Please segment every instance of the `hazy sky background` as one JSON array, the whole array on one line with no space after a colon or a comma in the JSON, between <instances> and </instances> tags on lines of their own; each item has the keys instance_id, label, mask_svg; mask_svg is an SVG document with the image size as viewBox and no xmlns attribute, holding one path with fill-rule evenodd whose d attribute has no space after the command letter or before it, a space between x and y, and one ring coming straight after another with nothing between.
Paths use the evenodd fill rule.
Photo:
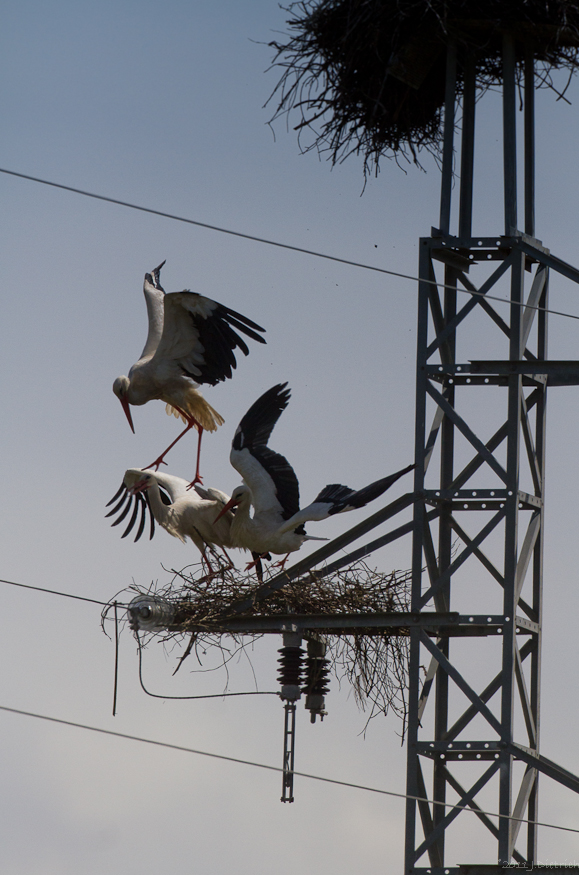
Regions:
<instances>
[{"instance_id":1,"label":"hazy sky background","mask_svg":"<svg viewBox=\"0 0 579 875\"><path fill-rule=\"evenodd\" d=\"M105 504L117 490L126 468L147 464L178 432L159 401L133 410L136 435L132 435L110 385L138 358L147 334L142 275L166 258L162 282L167 290L190 288L231 306L266 327L268 346L253 345L233 379L205 393L227 423L204 443L204 482L230 492L240 479L227 462L231 437L244 410L274 382L288 381L294 395L270 442L294 464L305 504L329 481L358 488L413 461L416 284L204 230L0 174L4 303L1 323L3 487L0 575L6 579L107 600L134 582L143 587L198 559L196 551L159 530L152 542L126 539L104 519ZM216 225L415 275L418 238L437 224L439 173L427 157L424 172L387 161L363 193L362 161L352 158L332 170L312 152L304 156L282 120L269 129L272 108L263 107L278 78L267 43L283 30L286 15L273 0L193 2L5 2L0 36L2 144L0 166ZM0 712L0 868L11 875L181 872L247 875L402 871L404 801L296 778L296 803L281 805L279 774L150 747ZM114 645L101 632L98 606L0 585L2 674L0 704L249 760L281 766L283 709L276 697L188 702L148 698L138 687L136 645L127 629L122 635L118 717L111 717ZM575 620L579 608L576 492L577 388L549 393L542 753L578 774ZM296 769L399 792L405 790L405 755L396 716L365 722L346 683L332 682L326 721L310 726L308 713L299 707ZM542 91L537 106L538 158L537 236L559 256L577 264L579 93L576 81L568 91L571 106ZM501 234L500 100L492 93L479 103L474 233ZM196 673L192 662L171 678L179 651L153 644L145 653L145 676L154 692L184 696L223 691L225 675ZM574 794L542 777L541 819L576 827L579 805ZM541 861L579 862L579 835L540 830ZM258 642L250 658L261 690L275 690L278 638ZM553 358L577 358L578 322L553 316L549 346ZM482 831L466 813L449 844L449 863L472 862L472 845ZM185 439L170 455L167 471L185 477L193 474L195 441ZM378 553L374 563L384 571L410 567L408 540ZM550 305L579 315L577 287L556 278ZM365 511L309 527L312 534L331 537L364 518ZM244 657L230 669L230 690L252 689L252 671ZM472 347L494 355L492 328L483 322ZM392 498L412 487L406 480L392 489Z\"/></svg>"}]
</instances>

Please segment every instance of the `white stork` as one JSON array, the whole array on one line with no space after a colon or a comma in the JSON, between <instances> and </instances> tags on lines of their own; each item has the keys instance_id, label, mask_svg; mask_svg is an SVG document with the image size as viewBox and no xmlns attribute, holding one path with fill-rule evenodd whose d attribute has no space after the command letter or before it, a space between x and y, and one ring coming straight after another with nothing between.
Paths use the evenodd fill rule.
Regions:
<instances>
[{"instance_id":1,"label":"white stork","mask_svg":"<svg viewBox=\"0 0 579 875\"><path fill-rule=\"evenodd\" d=\"M293 469L286 458L268 448L267 442L279 417L288 404L290 393L285 383L276 385L266 392L255 402L242 419L234 436L230 458L231 464L243 478L244 484L236 488L215 521L237 505L237 509L231 524L231 538L234 546L248 549L261 556L266 553L288 554L299 549L306 540L315 539L305 533L304 524L309 521L322 520L334 514L360 508L381 495L397 480L416 466L411 465L358 491L340 484L327 485L309 506L299 510L299 484ZM253 505L253 517L249 512Z\"/></svg>"},{"instance_id":2,"label":"white stork","mask_svg":"<svg viewBox=\"0 0 579 875\"><path fill-rule=\"evenodd\" d=\"M150 273L145 274L143 289L146 301L149 323L147 340L140 358L131 368L128 376L120 376L113 382L113 391L120 400L131 428L135 432L129 405L142 405L152 400L159 399L167 403L167 412L183 419L187 427L149 467L159 467L167 453L188 430L195 426L199 434L196 473L193 483L202 482L198 472L202 430L215 431L224 421L218 412L212 408L198 390L199 383L213 385L232 377L232 370L237 366L234 351L238 347L246 356L250 351L238 331L261 343L266 341L259 333L265 330L244 316L208 298L188 290L165 294L159 279L163 262Z\"/></svg>"},{"instance_id":3,"label":"white stork","mask_svg":"<svg viewBox=\"0 0 579 875\"><path fill-rule=\"evenodd\" d=\"M146 523L147 509L150 514L150 539L154 534L155 521L170 534L184 542L189 537L201 552L203 559L211 570L211 566L207 554L207 548L220 547L231 564L225 548L233 546L230 531L233 513L227 511L216 521L216 514L224 509L230 497L219 490L212 488L205 489L196 484L192 489L188 489L189 483L181 477L135 468L126 470L120 489L107 505L109 506L120 499L106 516L113 516L119 511L119 516L112 525L117 526L126 518L133 507L133 511L122 537L124 538L133 530L140 512L140 520L134 541L138 541L143 533Z\"/></svg>"}]
</instances>

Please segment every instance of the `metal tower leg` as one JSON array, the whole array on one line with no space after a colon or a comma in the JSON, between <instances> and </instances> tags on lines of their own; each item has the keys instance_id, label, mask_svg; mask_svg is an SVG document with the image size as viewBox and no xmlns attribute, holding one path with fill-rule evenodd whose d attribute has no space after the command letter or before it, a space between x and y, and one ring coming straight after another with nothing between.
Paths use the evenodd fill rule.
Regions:
<instances>
[{"instance_id":1,"label":"metal tower leg","mask_svg":"<svg viewBox=\"0 0 579 875\"><path fill-rule=\"evenodd\" d=\"M528 825L525 855L515 847L522 829L511 817L537 817L542 585L543 505L547 374L538 373L547 356L547 318L532 307L547 306L548 266L560 267L536 241L517 232L515 47L510 33L503 38L503 144L505 237L472 238L476 57L465 56L458 237L449 235L457 56L452 42L448 49L440 229L420 242L415 455L415 494L425 498L414 505L412 611L420 611L433 602L436 612L450 611L452 589L483 576L484 592L496 601L496 586L502 588L501 657L496 675L477 693L451 650L448 631L434 642L420 629L411 629L407 794L433 799L418 804L424 840L419 840L415 801L407 804L406 873L420 871L424 853L432 873L445 866L445 834L459 813L445 807L448 788L459 794L460 804L471 806L497 843L496 863L536 862L536 829ZM534 74L532 52L528 45L525 62L525 231L534 233ZM468 350L474 336L469 324L482 310L492 321L497 343L506 344L504 360L473 362ZM498 828L478 810L476 795L489 784L497 783ZM505 407L503 424L490 435L481 433L480 405L487 403L489 422L497 413L496 387L502 387ZM470 788L464 789L454 772L464 762L474 760L490 763ZM511 306L507 320L485 296L507 282ZM513 787L513 763L524 748L533 752L518 788ZM471 703L449 727L449 703L459 690ZM467 734L475 717L486 720L486 740L474 741ZM493 388L493 394L472 406L466 389ZM523 710L524 744L516 742L515 709ZM484 264L492 267L477 288L469 274ZM437 261L444 264L444 290L440 294L435 284ZM478 294L458 307L456 286ZM421 666L425 650L431 659L426 681L421 685ZM423 765L431 760L432 790L428 795ZM427 724L429 688L434 687L434 708ZM428 488L427 471L432 462L436 488ZM527 294L525 290L526 269L535 271ZM432 426L427 432L427 412L435 403ZM464 463L465 442L472 457ZM521 474L530 485L521 491ZM497 555L497 536L503 544ZM459 454L457 438L464 444Z\"/></svg>"},{"instance_id":2,"label":"metal tower leg","mask_svg":"<svg viewBox=\"0 0 579 875\"><path fill-rule=\"evenodd\" d=\"M497 842L496 862L536 862L535 828L528 827L525 853L514 847L522 832L511 816L535 818L537 809L537 772L531 761L518 788L513 787L513 763L522 747L538 752L543 495L546 377L539 375L546 352L546 315L531 308L547 302L547 271L540 246L521 248L521 238L454 238L444 236L421 239L417 376L416 457L415 491L425 498L415 504L413 536L413 574L412 611L420 611L433 602L436 612L450 611L452 583L458 575L462 592L482 576L481 589L494 603L500 586L502 610L498 618L502 654L496 676L478 692L465 675L473 669L462 653L453 657L447 632L434 642L421 630L412 629L408 747L407 792L413 796L427 796L434 801L417 805L424 839L417 839L416 802L407 803L406 872L422 871L419 859L426 853L432 873L445 865L445 836L458 811L445 808L448 787L459 794L460 804L481 809L475 799L482 789L496 782L499 829L481 815L479 819ZM469 318L484 311L505 343L508 359L492 361L469 361ZM508 280L511 304L508 324L484 296ZM428 689L420 683L425 652L430 656L434 688L434 708L427 731ZM487 767L466 790L456 772L464 762L475 760ZM469 708L449 727L449 703L459 692L470 700ZM504 407L504 421L491 435L477 433L495 416L500 405ZM477 715L486 721L485 738L475 742L468 733ZM490 261L493 268L477 290L469 275L479 264L487 270ZM445 263L443 295L432 284L436 262ZM456 284L482 294L457 306ZM516 708L522 709L525 736L518 742L514 718ZM423 765L432 762L432 790L429 795ZM529 291L525 291L526 266L535 261ZM435 467L435 488L429 488L427 471ZM426 429L428 407L434 410L433 425ZM435 519L427 518L426 505L435 508ZM481 418L480 411L487 403L489 416ZM465 465L465 441L471 455ZM477 404L468 397L475 388ZM521 477L531 485L522 490ZM502 550L497 549L497 535L502 541ZM434 547L438 530L438 555ZM457 435L463 443L459 454Z\"/></svg>"}]
</instances>

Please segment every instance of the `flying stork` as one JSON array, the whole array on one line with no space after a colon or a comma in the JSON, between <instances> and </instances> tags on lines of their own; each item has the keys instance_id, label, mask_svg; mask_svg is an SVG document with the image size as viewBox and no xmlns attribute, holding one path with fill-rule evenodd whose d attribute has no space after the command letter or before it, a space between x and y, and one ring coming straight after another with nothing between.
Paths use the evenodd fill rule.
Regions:
<instances>
[{"instance_id":1,"label":"flying stork","mask_svg":"<svg viewBox=\"0 0 579 875\"><path fill-rule=\"evenodd\" d=\"M145 276L143 291L145 296L149 323L146 343L139 359L131 368L128 376L120 376L113 382L113 391L120 401L133 433L134 428L129 404L140 406L156 398L166 402L167 413L182 418L187 427L149 467L158 469L167 453L188 430L195 426L199 434L196 471L193 483L203 482L198 472L202 431L215 431L224 421L220 414L208 403L198 390L198 384L214 385L231 377L236 364L234 351L237 347L246 357L250 351L238 331L260 343L265 343L265 339L257 332L264 332L263 328L239 313L202 295L189 291L166 293L160 283L160 273L165 261Z\"/></svg>"},{"instance_id":2,"label":"flying stork","mask_svg":"<svg viewBox=\"0 0 579 875\"><path fill-rule=\"evenodd\" d=\"M243 478L244 483L235 488L230 499L216 518L216 522L233 507L238 507L231 523L231 538L234 546L248 549L260 556L266 553L288 554L299 549L306 540L317 539L307 535L304 526L305 522L325 519L334 514L360 508L381 495L397 480L416 466L410 465L357 491L340 484L327 485L307 508L299 510L299 485L295 472L286 458L270 449L267 444L273 428L289 401L290 391L286 383L276 385L262 395L250 408L240 422L233 439L230 457L231 464ZM253 505L253 516L249 513Z\"/></svg>"}]
</instances>

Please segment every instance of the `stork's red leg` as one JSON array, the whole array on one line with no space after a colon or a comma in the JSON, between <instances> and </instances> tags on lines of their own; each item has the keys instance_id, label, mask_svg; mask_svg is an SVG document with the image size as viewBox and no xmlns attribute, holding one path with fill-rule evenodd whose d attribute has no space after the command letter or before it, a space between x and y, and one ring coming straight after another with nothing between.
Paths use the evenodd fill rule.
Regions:
<instances>
[{"instance_id":1,"label":"stork's red leg","mask_svg":"<svg viewBox=\"0 0 579 875\"><path fill-rule=\"evenodd\" d=\"M246 564L245 570L247 571L255 567L256 571L256 575L260 583L264 582L263 581L263 568L261 560L264 559L270 559L271 555L268 553L264 553L260 554L252 550L253 561Z\"/></svg>"},{"instance_id":2,"label":"stork's red leg","mask_svg":"<svg viewBox=\"0 0 579 875\"><path fill-rule=\"evenodd\" d=\"M198 443L196 463L196 471L194 479L188 486L187 489L191 489L196 483L202 483L203 481L199 471L200 463L201 442L203 429L197 422L198 438Z\"/></svg>"},{"instance_id":3,"label":"stork's red leg","mask_svg":"<svg viewBox=\"0 0 579 875\"><path fill-rule=\"evenodd\" d=\"M282 570L283 570L288 559L290 555L289 551L284 558L278 562L274 563L272 567L279 567L281 571Z\"/></svg>"},{"instance_id":4,"label":"stork's red leg","mask_svg":"<svg viewBox=\"0 0 579 875\"><path fill-rule=\"evenodd\" d=\"M207 574L197 579L197 583L210 582L217 572L212 566L210 561L207 555L207 545L201 550L201 560L202 570L206 566L208 570Z\"/></svg>"},{"instance_id":5,"label":"stork's red leg","mask_svg":"<svg viewBox=\"0 0 579 875\"><path fill-rule=\"evenodd\" d=\"M229 570L229 568L233 568L234 564L231 558L223 546L221 549L227 560L228 560L229 564L228 568L223 570Z\"/></svg>"},{"instance_id":6,"label":"stork's red leg","mask_svg":"<svg viewBox=\"0 0 579 875\"><path fill-rule=\"evenodd\" d=\"M163 459L167 454L184 435L193 427L197 428L200 435L203 430L201 425L192 417L188 415L179 408L174 408L186 419L187 423L186 427L178 436L154 462L144 468L145 471L148 468L154 467L157 471L161 464L166 464ZM200 477L198 475L200 447L200 437L199 438L199 442L197 458L197 469L196 478L191 485L192 485L196 482L202 482Z\"/></svg>"},{"instance_id":7,"label":"stork's red leg","mask_svg":"<svg viewBox=\"0 0 579 875\"><path fill-rule=\"evenodd\" d=\"M164 462L164 458L167 454L180 439L194 426L195 422L189 422L186 427L179 435L166 449L154 462L146 466L143 470L153 467L157 470L161 464L167 464Z\"/></svg>"},{"instance_id":8,"label":"stork's red leg","mask_svg":"<svg viewBox=\"0 0 579 875\"><path fill-rule=\"evenodd\" d=\"M210 545L206 545L204 550L202 552L202 565L206 563L209 573L197 580L198 583L205 582L210 582L216 575L235 567L231 559L223 547L221 549L225 555L229 562L229 566L223 568L220 564L217 568L213 568L208 557L207 552L208 549L212 551L219 560L219 558L215 551Z\"/></svg>"}]
</instances>

